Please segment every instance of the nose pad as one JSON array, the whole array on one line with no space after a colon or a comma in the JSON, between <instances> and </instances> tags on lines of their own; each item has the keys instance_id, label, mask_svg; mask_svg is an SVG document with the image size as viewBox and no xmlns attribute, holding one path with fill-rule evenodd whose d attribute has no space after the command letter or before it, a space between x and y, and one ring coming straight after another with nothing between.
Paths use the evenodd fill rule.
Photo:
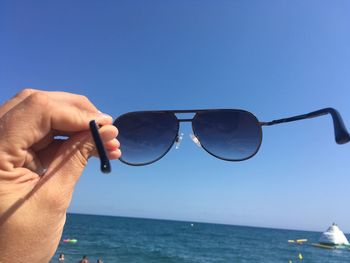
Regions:
<instances>
[{"instance_id":1,"label":"nose pad","mask_svg":"<svg viewBox=\"0 0 350 263\"><path fill-rule=\"evenodd\" d=\"M183 135L183 133L179 133L176 138L175 141L175 149L179 149L181 142L183 138L184 133Z\"/></svg>"},{"instance_id":2,"label":"nose pad","mask_svg":"<svg viewBox=\"0 0 350 263\"><path fill-rule=\"evenodd\" d=\"M190 137L195 144L199 147L201 147L201 144L199 140L194 134L190 134Z\"/></svg>"}]
</instances>

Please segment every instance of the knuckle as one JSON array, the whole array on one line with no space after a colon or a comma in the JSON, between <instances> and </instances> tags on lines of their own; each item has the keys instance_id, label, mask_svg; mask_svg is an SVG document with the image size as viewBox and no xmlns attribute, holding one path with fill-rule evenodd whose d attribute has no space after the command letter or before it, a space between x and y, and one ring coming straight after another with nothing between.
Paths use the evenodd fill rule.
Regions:
<instances>
[{"instance_id":1,"label":"knuckle","mask_svg":"<svg viewBox=\"0 0 350 263\"><path fill-rule=\"evenodd\" d=\"M31 94L28 98L28 100L29 104L37 106L44 108L46 108L48 105L50 100L48 95L44 93L38 92Z\"/></svg>"},{"instance_id":2,"label":"knuckle","mask_svg":"<svg viewBox=\"0 0 350 263\"><path fill-rule=\"evenodd\" d=\"M88 104L92 104L90 100L89 100L87 96L83 95L79 95L79 97L82 103Z\"/></svg>"},{"instance_id":3,"label":"knuckle","mask_svg":"<svg viewBox=\"0 0 350 263\"><path fill-rule=\"evenodd\" d=\"M88 108L94 111L96 110L96 108L87 96L83 95L79 95L79 99L82 104Z\"/></svg>"},{"instance_id":4,"label":"knuckle","mask_svg":"<svg viewBox=\"0 0 350 263\"><path fill-rule=\"evenodd\" d=\"M20 92L16 94L16 97L21 98L22 98L22 99L27 97L31 95L37 91L35 90L30 88L26 88L20 91Z\"/></svg>"},{"instance_id":5,"label":"knuckle","mask_svg":"<svg viewBox=\"0 0 350 263\"><path fill-rule=\"evenodd\" d=\"M80 99L83 101L89 102L89 100L87 96L83 95L79 95Z\"/></svg>"}]
</instances>

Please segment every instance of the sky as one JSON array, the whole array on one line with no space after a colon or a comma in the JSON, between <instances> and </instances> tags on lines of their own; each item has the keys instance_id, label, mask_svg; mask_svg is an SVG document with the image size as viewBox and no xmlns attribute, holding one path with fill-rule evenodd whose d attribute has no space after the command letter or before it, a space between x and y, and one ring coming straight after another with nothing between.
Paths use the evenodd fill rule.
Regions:
<instances>
[{"instance_id":1,"label":"sky","mask_svg":"<svg viewBox=\"0 0 350 263\"><path fill-rule=\"evenodd\" d=\"M285 1L281 0L253 1L141 0L121 1L0 1L0 102L2 103L22 89L28 87L46 90L58 90L86 95L102 111L116 117L126 112L140 110L230 108L248 110L255 114L261 122L301 114L326 107L337 108L350 130L350 2L345 0L333 1ZM149 166L137 167L128 166L118 161L112 161L113 172L108 175L100 173L98 160L92 158L76 188L69 212L221 223L254 226L322 231L335 221L345 232L350 232L349 188L350 184L350 143L341 146L335 143L331 116L323 116L318 118L263 128L263 142L258 154L251 159L241 162L228 162L216 159L194 144L190 138L191 128L189 123L182 123L180 129L184 136L179 149L173 148L163 159Z\"/></svg>"}]
</instances>

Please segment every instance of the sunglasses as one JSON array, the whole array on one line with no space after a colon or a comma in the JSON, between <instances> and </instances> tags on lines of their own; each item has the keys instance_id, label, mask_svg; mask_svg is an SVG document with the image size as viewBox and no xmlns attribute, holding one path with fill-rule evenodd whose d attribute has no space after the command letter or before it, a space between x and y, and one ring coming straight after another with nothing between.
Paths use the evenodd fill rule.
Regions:
<instances>
[{"instance_id":1,"label":"sunglasses","mask_svg":"<svg viewBox=\"0 0 350 263\"><path fill-rule=\"evenodd\" d=\"M255 115L245 110L231 109L187 110L140 111L123 114L114 121L114 125L117 127L119 132L118 137L122 154L120 161L126 164L136 166L147 165L157 161L167 154L174 144L178 144L181 140L182 136L179 132L180 122L191 122L193 133L191 137L194 142L214 157L227 161L241 161L246 160L254 156L258 151L262 142L262 127L267 126L322 116L328 114L332 116L335 135L335 139L338 144L344 144L350 141L350 137L339 113L334 108L326 108L312 112L287 118L274 120L269 122L260 122ZM111 167L108 159L101 139L95 121L90 121L90 128L101 162L101 171L110 173ZM176 114L194 114L193 118L178 118Z\"/></svg>"}]
</instances>

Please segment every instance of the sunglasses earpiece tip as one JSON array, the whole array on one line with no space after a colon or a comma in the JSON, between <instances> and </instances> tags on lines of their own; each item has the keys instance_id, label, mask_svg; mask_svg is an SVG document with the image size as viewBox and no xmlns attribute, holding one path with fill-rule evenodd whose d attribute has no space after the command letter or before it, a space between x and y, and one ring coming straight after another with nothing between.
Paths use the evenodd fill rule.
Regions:
<instances>
[{"instance_id":1,"label":"sunglasses earpiece tip","mask_svg":"<svg viewBox=\"0 0 350 263\"><path fill-rule=\"evenodd\" d=\"M101 166L101 170L102 172L107 174L111 172L111 167L109 165L105 164Z\"/></svg>"}]
</instances>

